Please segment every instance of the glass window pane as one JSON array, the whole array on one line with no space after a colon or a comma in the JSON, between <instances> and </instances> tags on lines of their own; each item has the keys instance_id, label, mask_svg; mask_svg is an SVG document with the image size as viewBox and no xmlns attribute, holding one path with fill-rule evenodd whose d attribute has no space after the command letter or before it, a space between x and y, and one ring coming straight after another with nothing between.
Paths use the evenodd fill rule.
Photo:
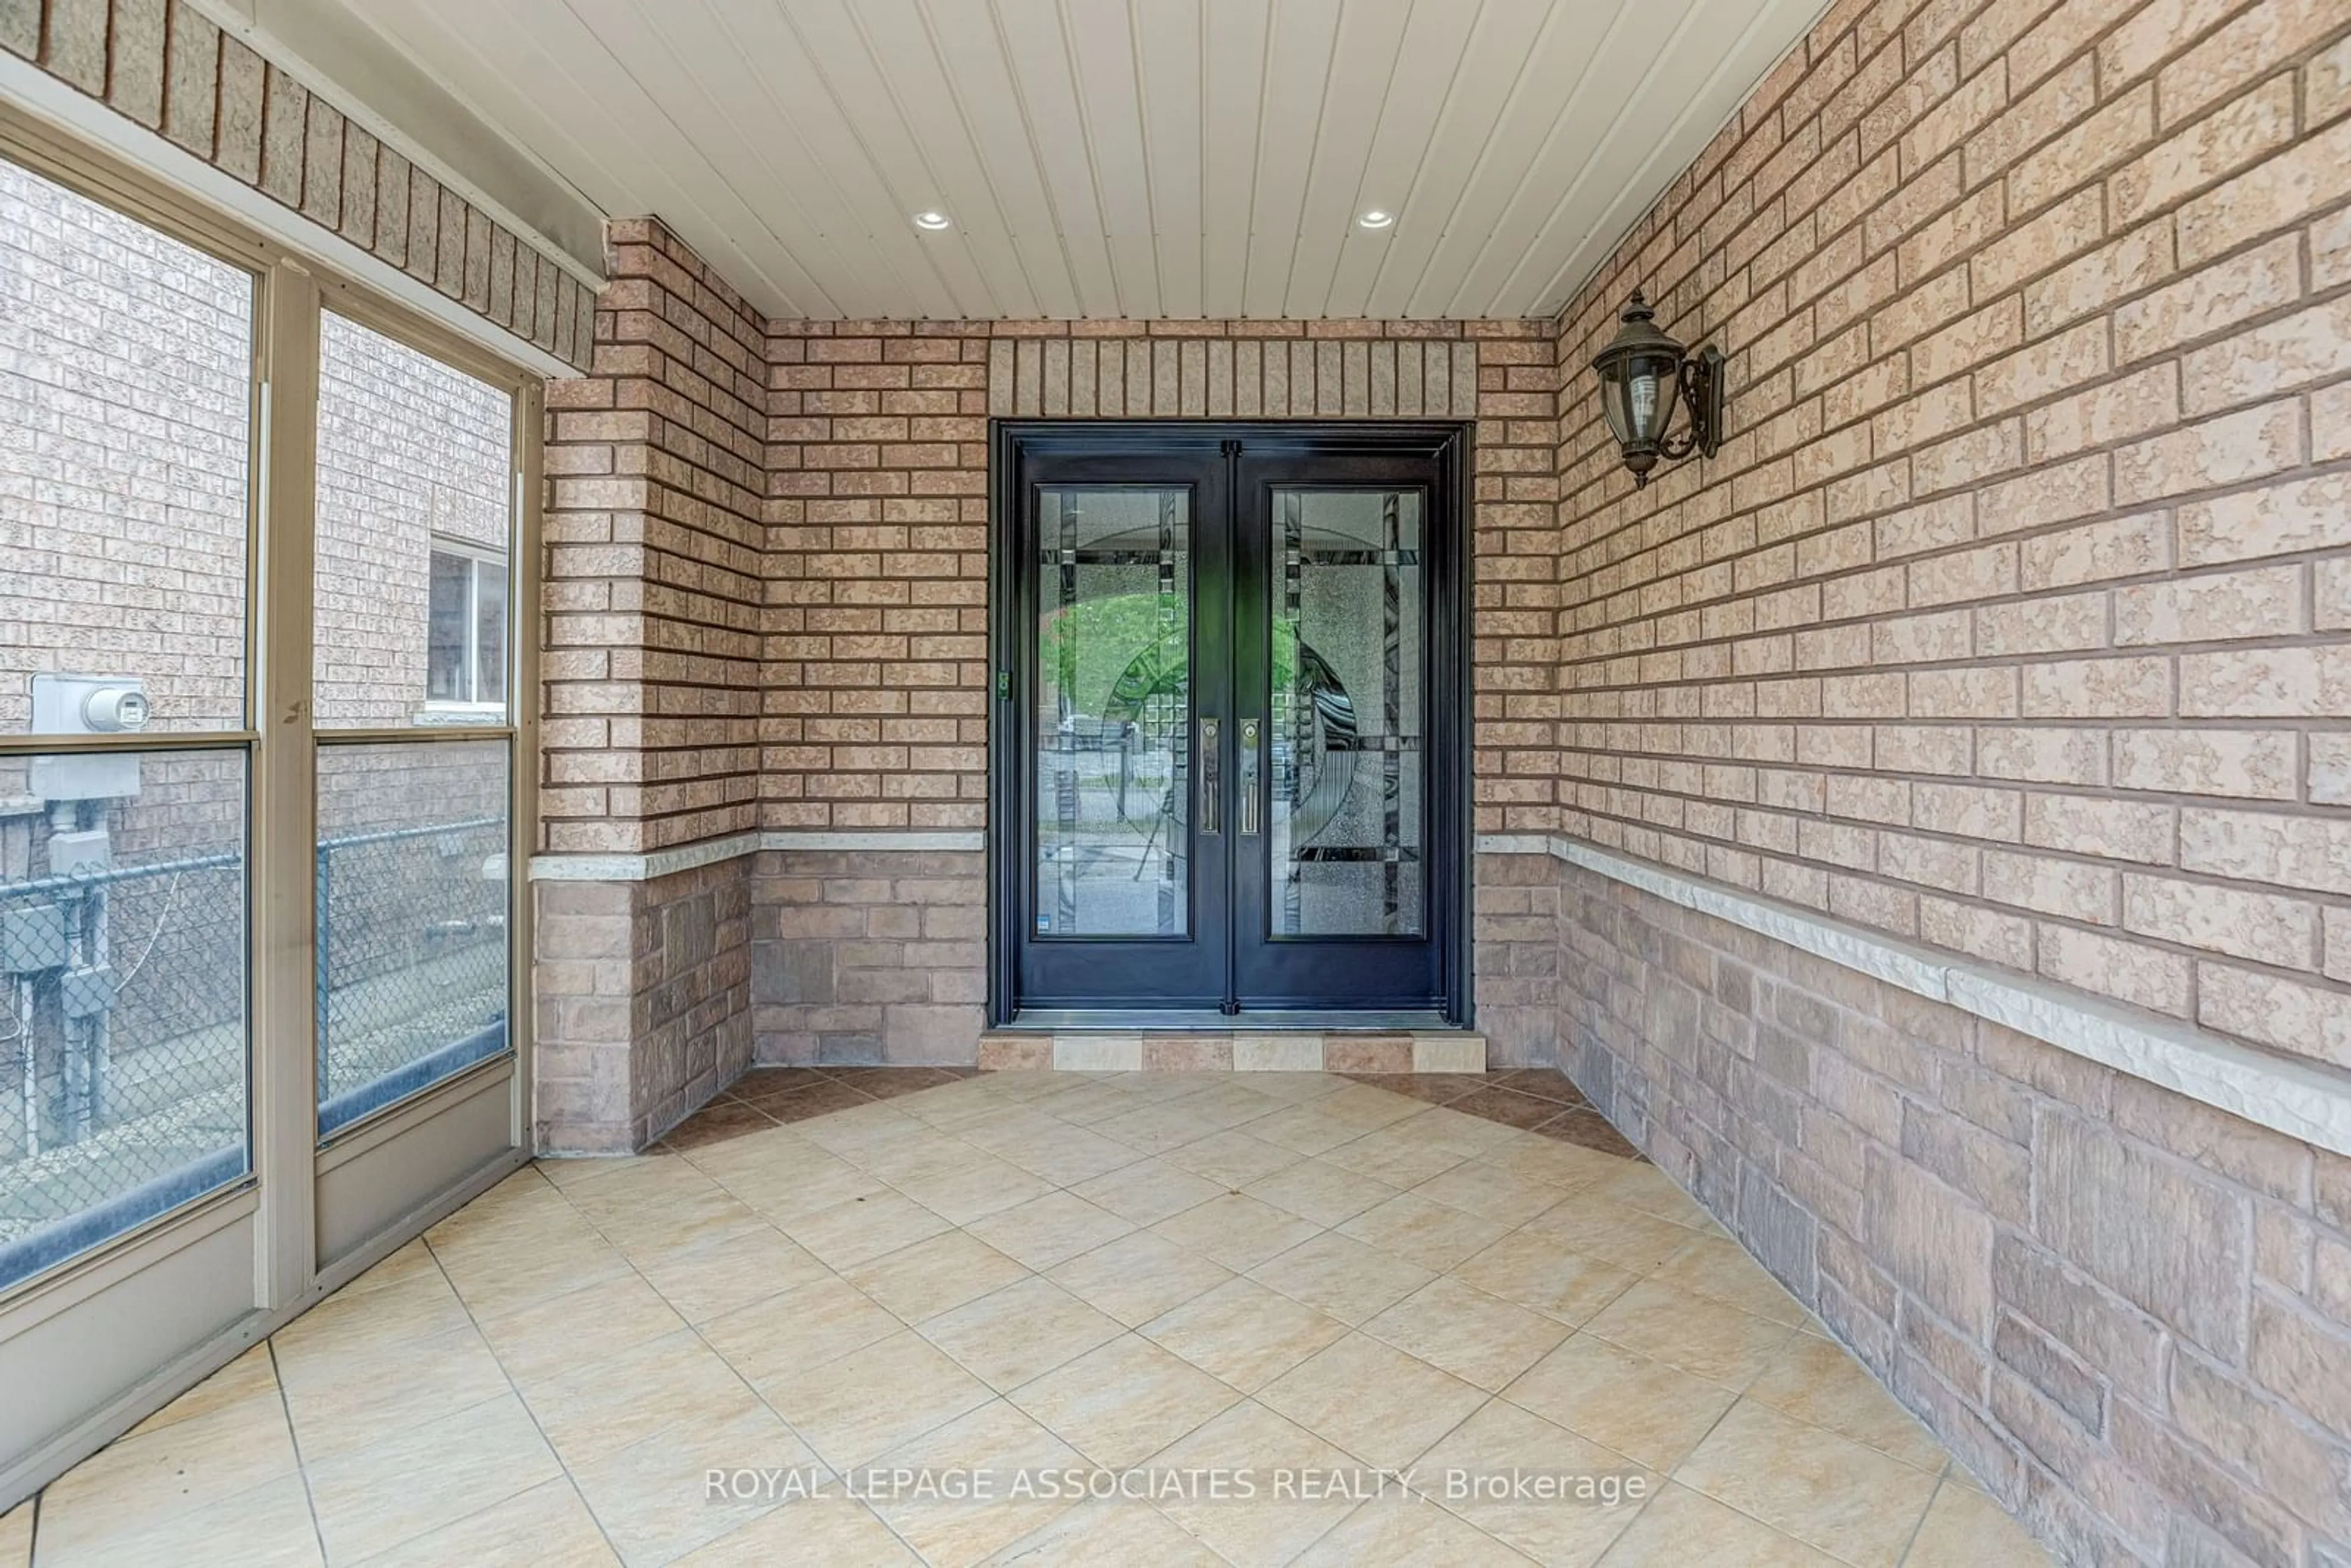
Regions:
<instances>
[{"instance_id":1,"label":"glass window pane","mask_svg":"<svg viewBox=\"0 0 2351 1568\"><path fill-rule=\"evenodd\" d=\"M1280 490L1275 495L1280 575L1274 585L1272 750L1273 931L1279 936L1417 936L1424 932L1425 875L1422 849L1425 740L1421 497L1411 491Z\"/></svg>"},{"instance_id":2,"label":"glass window pane","mask_svg":"<svg viewBox=\"0 0 2351 1568\"><path fill-rule=\"evenodd\" d=\"M475 700L482 703L504 704L508 580L505 566L485 560L475 564L476 597L475 641Z\"/></svg>"},{"instance_id":3,"label":"glass window pane","mask_svg":"<svg viewBox=\"0 0 2351 1568\"><path fill-rule=\"evenodd\" d=\"M319 752L319 840L316 862L320 992L317 1005L320 1135L508 1048L508 742L488 741L329 746Z\"/></svg>"},{"instance_id":4,"label":"glass window pane","mask_svg":"<svg viewBox=\"0 0 2351 1568\"><path fill-rule=\"evenodd\" d=\"M122 720L122 698L92 695L132 693L144 700L145 728L177 731L244 729L255 277L13 164L0 161L0 734L59 734L140 727ZM81 685L35 678L58 674L92 678Z\"/></svg>"},{"instance_id":5,"label":"glass window pane","mask_svg":"<svg viewBox=\"0 0 2351 1568\"><path fill-rule=\"evenodd\" d=\"M1186 490L1049 487L1039 494L1037 854L1039 936L1181 936L1189 930L1187 886L1191 607L1190 497Z\"/></svg>"},{"instance_id":6,"label":"glass window pane","mask_svg":"<svg viewBox=\"0 0 2351 1568\"><path fill-rule=\"evenodd\" d=\"M382 727L436 723L503 723L504 678L478 683L471 600L473 560L483 559L503 575L511 527L513 399L509 393L330 311L321 316L317 491L315 700L319 727ZM502 634L495 657L502 664L507 651Z\"/></svg>"},{"instance_id":7,"label":"glass window pane","mask_svg":"<svg viewBox=\"0 0 2351 1568\"><path fill-rule=\"evenodd\" d=\"M246 885L246 759L241 750L0 758L0 1290L244 1175L248 1168L247 906Z\"/></svg>"}]
</instances>

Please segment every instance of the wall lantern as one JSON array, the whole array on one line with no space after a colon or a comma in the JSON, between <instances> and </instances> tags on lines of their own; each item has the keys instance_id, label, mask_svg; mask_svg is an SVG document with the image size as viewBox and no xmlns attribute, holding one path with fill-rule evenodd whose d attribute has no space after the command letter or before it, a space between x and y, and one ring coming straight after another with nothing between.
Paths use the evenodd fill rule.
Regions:
<instances>
[{"instance_id":1,"label":"wall lantern","mask_svg":"<svg viewBox=\"0 0 2351 1568\"><path fill-rule=\"evenodd\" d=\"M1601 381L1603 414L1639 488L1661 457L1675 462L1693 454L1714 456L1721 439L1724 355L1711 344L1688 356L1680 343L1653 324L1654 311L1636 288L1623 311L1619 332L1591 361ZM1687 405L1689 426L1677 434L1671 432L1676 402Z\"/></svg>"}]
</instances>

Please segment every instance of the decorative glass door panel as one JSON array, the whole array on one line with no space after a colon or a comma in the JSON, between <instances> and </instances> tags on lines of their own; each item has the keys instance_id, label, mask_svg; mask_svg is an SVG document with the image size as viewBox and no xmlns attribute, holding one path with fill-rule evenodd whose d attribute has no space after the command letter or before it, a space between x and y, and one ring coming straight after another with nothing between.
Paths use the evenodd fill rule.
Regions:
<instances>
[{"instance_id":1,"label":"decorative glass door panel","mask_svg":"<svg viewBox=\"0 0 2351 1568\"><path fill-rule=\"evenodd\" d=\"M1053 486L1039 491L1037 662L1036 935L1040 937L1182 937L1189 935L1192 533L1191 495L1181 487Z\"/></svg>"},{"instance_id":2,"label":"decorative glass door panel","mask_svg":"<svg viewBox=\"0 0 2351 1568\"><path fill-rule=\"evenodd\" d=\"M1421 496L1417 490L1324 490L1283 487L1273 494L1280 574L1272 623L1270 815L1274 936L1419 936L1426 929L1423 756L1424 648Z\"/></svg>"}]
</instances>

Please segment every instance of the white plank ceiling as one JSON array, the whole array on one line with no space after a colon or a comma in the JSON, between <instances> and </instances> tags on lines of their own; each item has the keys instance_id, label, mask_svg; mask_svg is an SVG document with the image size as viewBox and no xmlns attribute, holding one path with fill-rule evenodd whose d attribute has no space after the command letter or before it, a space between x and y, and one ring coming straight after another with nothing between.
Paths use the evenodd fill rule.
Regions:
<instances>
[{"instance_id":1,"label":"white plank ceiling","mask_svg":"<svg viewBox=\"0 0 2351 1568\"><path fill-rule=\"evenodd\" d=\"M1815 17L1823 0L339 0L610 215L659 214L768 315L808 318L1518 317L1552 312ZM923 233L912 215L946 213L949 227ZM1384 230L1357 224L1373 208L1396 214Z\"/></svg>"}]
</instances>

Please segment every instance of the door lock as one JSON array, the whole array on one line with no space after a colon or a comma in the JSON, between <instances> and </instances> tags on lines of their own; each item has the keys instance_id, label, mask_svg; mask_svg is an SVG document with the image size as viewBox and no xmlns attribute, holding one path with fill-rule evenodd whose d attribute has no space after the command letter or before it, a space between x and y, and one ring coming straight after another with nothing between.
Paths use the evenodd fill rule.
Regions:
<instances>
[{"instance_id":1,"label":"door lock","mask_svg":"<svg viewBox=\"0 0 2351 1568\"><path fill-rule=\"evenodd\" d=\"M1204 835L1215 835L1220 831L1220 724L1216 717L1204 717L1199 720L1200 775L1198 803L1199 831Z\"/></svg>"}]
</instances>

